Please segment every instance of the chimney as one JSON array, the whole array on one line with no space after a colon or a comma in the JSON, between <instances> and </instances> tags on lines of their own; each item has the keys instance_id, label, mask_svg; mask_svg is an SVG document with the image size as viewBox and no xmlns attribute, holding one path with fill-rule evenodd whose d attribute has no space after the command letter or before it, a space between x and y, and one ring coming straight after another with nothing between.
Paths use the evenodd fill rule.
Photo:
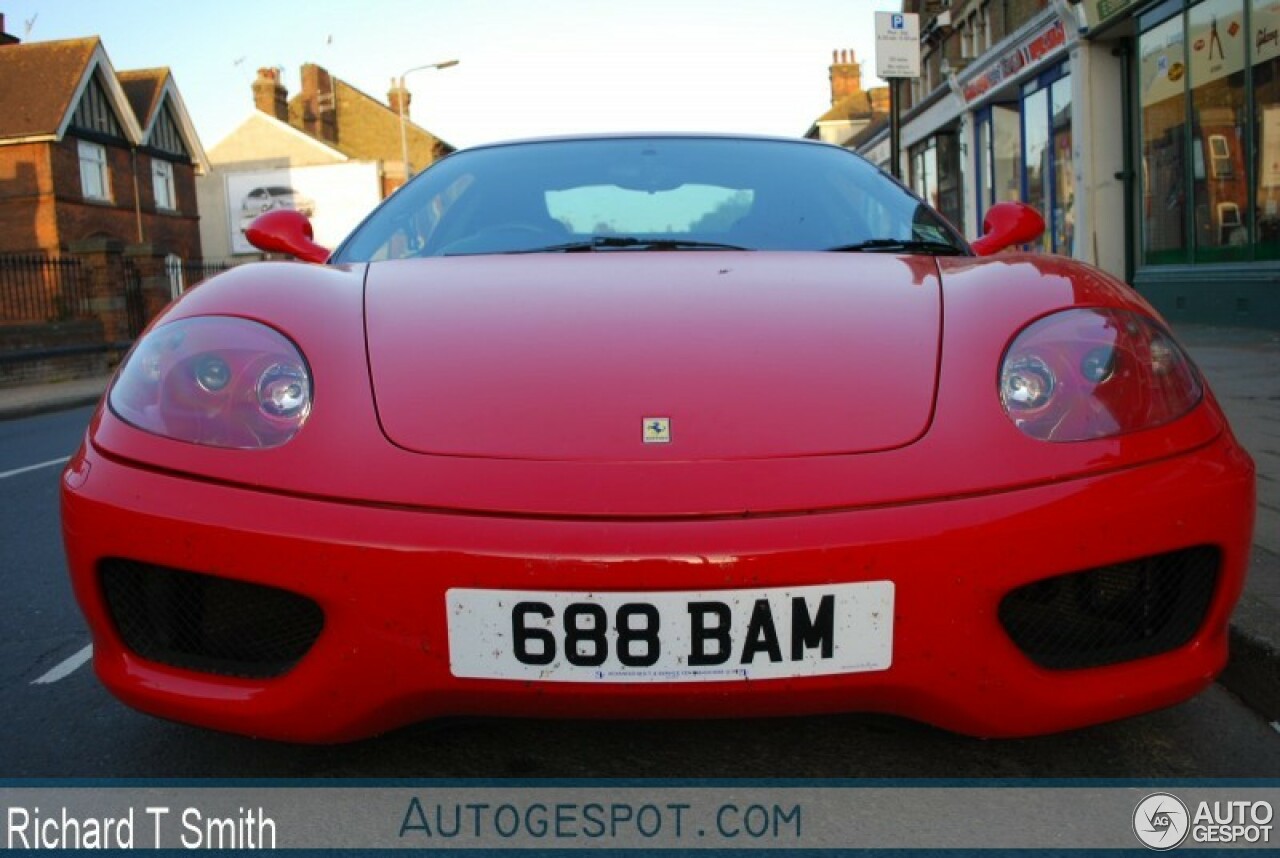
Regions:
<instances>
[{"instance_id":1,"label":"chimney","mask_svg":"<svg viewBox=\"0 0 1280 858\"><path fill-rule=\"evenodd\" d=\"M889 109L889 89L886 85L882 87L876 87L867 91L873 113L888 113Z\"/></svg>"},{"instance_id":2,"label":"chimney","mask_svg":"<svg viewBox=\"0 0 1280 858\"><path fill-rule=\"evenodd\" d=\"M387 94L388 104L391 110L399 116L403 112L404 116L408 119L411 100L411 95L407 88L399 87L397 78L392 77L391 86Z\"/></svg>"},{"instance_id":3,"label":"chimney","mask_svg":"<svg viewBox=\"0 0 1280 858\"><path fill-rule=\"evenodd\" d=\"M304 132L315 138L335 145L338 140L338 131L335 88L332 77L326 69L314 64L304 64L301 68L301 95Z\"/></svg>"},{"instance_id":4,"label":"chimney","mask_svg":"<svg viewBox=\"0 0 1280 858\"><path fill-rule=\"evenodd\" d=\"M833 52L833 63L830 67L831 99L833 105L845 97L861 92L860 67L855 58L854 50L839 50Z\"/></svg>"},{"instance_id":5,"label":"chimney","mask_svg":"<svg viewBox=\"0 0 1280 858\"><path fill-rule=\"evenodd\" d=\"M276 68L259 68L257 77L252 86L255 108L283 122L288 122L287 91L279 79L280 71Z\"/></svg>"},{"instance_id":6,"label":"chimney","mask_svg":"<svg viewBox=\"0 0 1280 858\"><path fill-rule=\"evenodd\" d=\"M5 32L4 19L4 14L0 12L0 47L7 45L20 43L20 39L17 37Z\"/></svg>"}]
</instances>

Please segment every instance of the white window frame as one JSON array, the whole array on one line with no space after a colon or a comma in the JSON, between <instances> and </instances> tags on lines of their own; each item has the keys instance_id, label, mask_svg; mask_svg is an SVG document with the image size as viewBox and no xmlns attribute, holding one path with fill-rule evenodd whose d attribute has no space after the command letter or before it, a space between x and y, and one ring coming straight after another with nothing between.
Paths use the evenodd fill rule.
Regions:
<instances>
[{"instance_id":1,"label":"white window frame","mask_svg":"<svg viewBox=\"0 0 1280 858\"><path fill-rule=\"evenodd\" d=\"M168 211L177 211L176 189L174 177L173 165L169 162L162 159L152 159L152 168L153 191L157 210Z\"/></svg>"},{"instance_id":2,"label":"white window frame","mask_svg":"<svg viewBox=\"0 0 1280 858\"><path fill-rule=\"evenodd\" d=\"M110 173L105 147L100 144L78 140L78 151L82 193L85 199L110 202L112 198L111 194Z\"/></svg>"},{"instance_id":3,"label":"white window frame","mask_svg":"<svg viewBox=\"0 0 1280 858\"><path fill-rule=\"evenodd\" d=\"M1208 134L1211 172L1214 179L1230 179L1234 177L1234 173L1229 143L1227 137L1222 134Z\"/></svg>"}]
</instances>

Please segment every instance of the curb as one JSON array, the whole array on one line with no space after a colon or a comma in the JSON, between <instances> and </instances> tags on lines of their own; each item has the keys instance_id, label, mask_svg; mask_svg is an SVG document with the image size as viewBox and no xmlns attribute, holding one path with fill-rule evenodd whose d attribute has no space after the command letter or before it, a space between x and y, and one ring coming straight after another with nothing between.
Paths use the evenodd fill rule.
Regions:
<instances>
[{"instance_id":1,"label":"curb","mask_svg":"<svg viewBox=\"0 0 1280 858\"><path fill-rule=\"evenodd\" d=\"M107 383L104 379L100 388L97 389L70 391L60 396L44 397L34 397L27 400L8 403L3 402L3 391L0 391L0 422L45 414L95 404L101 399Z\"/></svg>"},{"instance_id":2,"label":"curb","mask_svg":"<svg viewBox=\"0 0 1280 858\"><path fill-rule=\"evenodd\" d=\"M1237 605L1230 628L1229 642L1230 654L1227 666L1217 681L1270 722L1280 721L1280 611L1255 596L1245 593ZM1280 556L1254 544L1248 576L1280 580Z\"/></svg>"}]
</instances>

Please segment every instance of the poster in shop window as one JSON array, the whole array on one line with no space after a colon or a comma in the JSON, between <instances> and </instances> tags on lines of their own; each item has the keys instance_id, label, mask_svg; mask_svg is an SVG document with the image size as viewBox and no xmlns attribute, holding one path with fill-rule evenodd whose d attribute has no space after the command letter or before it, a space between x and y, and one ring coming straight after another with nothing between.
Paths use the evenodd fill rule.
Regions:
<instances>
[{"instance_id":1,"label":"poster in shop window","mask_svg":"<svg viewBox=\"0 0 1280 858\"><path fill-rule=\"evenodd\" d=\"M1243 6L1238 2L1214 2L1206 3L1191 10L1189 17L1190 66L1191 70L1190 85L1196 88L1242 71L1245 66L1247 31L1244 26Z\"/></svg>"}]
</instances>

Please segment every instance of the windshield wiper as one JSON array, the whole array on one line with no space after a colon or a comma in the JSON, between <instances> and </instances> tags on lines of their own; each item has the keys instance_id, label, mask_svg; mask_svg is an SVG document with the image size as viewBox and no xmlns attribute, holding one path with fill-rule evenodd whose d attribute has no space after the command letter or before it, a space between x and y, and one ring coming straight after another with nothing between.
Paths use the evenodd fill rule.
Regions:
<instances>
[{"instance_id":1,"label":"windshield wiper","mask_svg":"<svg viewBox=\"0 0 1280 858\"><path fill-rule=\"evenodd\" d=\"M624 236L595 236L589 239L541 247L504 251L511 254L565 252L565 253L620 249L646 250L749 250L750 248L729 244L683 239L649 239Z\"/></svg>"},{"instance_id":2,"label":"windshield wiper","mask_svg":"<svg viewBox=\"0 0 1280 858\"><path fill-rule=\"evenodd\" d=\"M944 242L930 240L879 238L856 243L827 248L828 252L891 252L924 253L939 255L964 255L965 251L960 247Z\"/></svg>"}]
</instances>

